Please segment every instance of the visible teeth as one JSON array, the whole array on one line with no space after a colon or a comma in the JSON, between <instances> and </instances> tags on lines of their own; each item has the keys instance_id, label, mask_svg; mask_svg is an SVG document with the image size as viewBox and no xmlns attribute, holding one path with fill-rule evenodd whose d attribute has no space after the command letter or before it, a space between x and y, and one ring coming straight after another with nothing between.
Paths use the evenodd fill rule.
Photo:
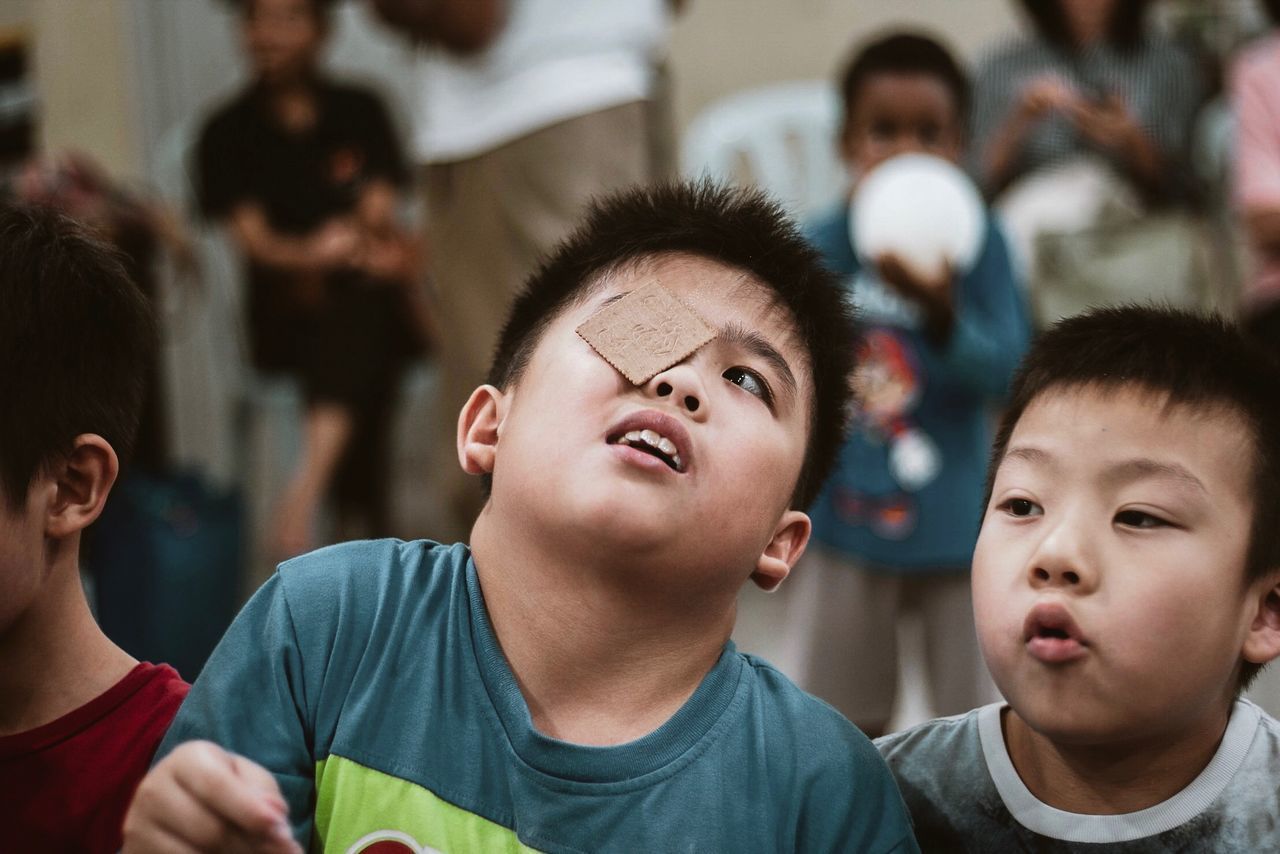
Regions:
<instances>
[{"instance_id":1,"label":"visible teeth","mask_svg":"<svg viewBox=\"0 0 1280 854\"><path fill-rule=\"evenodd\" d=\"M641 431L631 431L626 433L623 438L629 442L642 441L642 435Z\"/></svg>"},{"instance_id":2,"label":"visible teeth","mask_svg":"<svg viewBox=\"0 0 1280 854\"><path fill-rule=\"evenodd\" d=\"M670 440L665 437L659 437L656 446L658 449L669 456L675 455L677 448Z\"/></svg>"},{"instance_id":3,"label":"visible teeth","mask_svg":"<svg viewBox=\"0 0 1280 854\"><path fill-rule=\"evenodd\" d=\"M641 431L640 436L646 443L653 447L658 447L663 438L661 435L654 431L648 429Z\"/></svg>"},{"instance_id":4,"label":"visible teeth","mask_svg":"<svg viewBox=\"0 0 1280 854\"><path fill-rule=\"evenodd\" d=\"M683 465L680 456L677 454L673 454L672 460L677 471L683 471Z\"/></svg>"}]
</instances>

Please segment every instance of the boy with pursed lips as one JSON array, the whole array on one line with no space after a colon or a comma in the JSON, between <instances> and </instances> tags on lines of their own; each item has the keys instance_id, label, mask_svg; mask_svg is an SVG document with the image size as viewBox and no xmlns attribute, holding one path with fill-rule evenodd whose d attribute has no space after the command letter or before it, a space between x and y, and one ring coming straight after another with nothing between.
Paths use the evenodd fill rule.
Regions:
<instances>
[{"instance_id":1,"label":"boy with pursed lips","mask_svg":"<svg viewBox=\"0 0 1280 854\"><path fill-rule=\"evenodd\" d=\"M1280 406L1277 370L1226 322L1153 307L1102 309L1061 322L1034 344L1018 376L996 440L986 511L974 558L973 576L976 623L985 658L1006 702L881 738L877 743L898 779L924 851L1273 851L1277 844L1280 723L1239 696L1260 668L1280 654Z\"/></svg>"}]
</instances>

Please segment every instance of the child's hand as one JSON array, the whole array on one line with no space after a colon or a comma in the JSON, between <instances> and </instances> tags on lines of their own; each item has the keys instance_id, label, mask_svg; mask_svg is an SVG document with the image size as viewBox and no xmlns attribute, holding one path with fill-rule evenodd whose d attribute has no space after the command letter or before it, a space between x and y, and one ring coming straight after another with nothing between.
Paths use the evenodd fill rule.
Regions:
<instances>
[{"instance_id":1,"label":"child's hand","mask_svg":"<svg viewBox=\"0 0 1280 854\"><path fill-rule=\"evenodd\" d=\"M1127 149L1133 142L1135 133L1141 133L1139 125L1120 96L1112 95L1102 101L1082 100L1072 106L1067 112L1078 130L1089 140L1102 147L1115 150Z\"/></svg>"},{"instance_id":2,"label":"child's hand","mask_svg":"<svg viewBox=\"0 0 1280 854\"><path fill-rule=\"evenodd\" d=\"M948 340L954 320L953 289L954 271L947 263L939 275L933 276L923 275L893 253L884 253L874 261L882 279L902 295L916 302L925 312L925 331L929 338L940 344Z\"/></svg>"},{"instance_id":3,"label":"child's hand","mask_svg":"<svg viewBox=\"0 0 1280 854\"><path fill-rule=\"evenodd\" d=\"M354 224L348 221L336 219L327 222L316 230L308 240L307 249L317 267L324 269L328 269L349 264L352 256L360 246L361 240L360 232Z\"/></svg>"},{"instance_id":4,"label":"child's hand","mask_svg":"<svg viewBox=\"0 0 1280 854\"><path fill-rule=\"evenodd\" d=\"M1079 98L1072 86L1060 77L1049 73L1032 79L1019 91L1018 106L1020 111L1025 117L1035 119L1055 110L1067 111L1079 102Z\"/></svg>"},{"instance_id":5,"label":"child's hand","mask_svg":"<svg viewBox=\"0 0 1280 854\"><path fill-rule=\"evenodd\" d=\"M922 273L894 253L884 253L875 260L882 279L904 296L925 303L940 302L951 303L952 282L954 275L949 265L945 266L939 275L931 276Z\"/></svg>"},{"instance_id":6,"label":"child's hand","mask_svg":"<svg viewBox=\"0 0 1280 854\"><path fill-rule=\"evenodd\" d=\"M182 744L150 771L139 786L124 823L124 854L143 854L147 852L262 852L266 854L303 854L289 831L287 808L274 779L266 769L209 742L195 741Z\"/></svg>"}]
</instances>

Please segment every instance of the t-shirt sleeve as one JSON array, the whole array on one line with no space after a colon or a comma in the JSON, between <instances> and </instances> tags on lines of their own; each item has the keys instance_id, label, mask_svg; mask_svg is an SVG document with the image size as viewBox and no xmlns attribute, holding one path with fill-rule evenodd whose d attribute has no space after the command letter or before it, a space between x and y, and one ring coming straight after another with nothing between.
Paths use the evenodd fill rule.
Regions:
<instances>
[{"instance_id":1,"label":"t-shirt sleeve","mask_svg":"<svg viewBox=\"0 0 1280 854\"><path fill-rule=\"evenodd\" d=\"M967 389L978 395L999 399L1006 394L1012 375L1028 345L1030 333L1030 323L1025 302L1002 231L993 218L988 217L987 232L983 248L975 265L962 279L952 332L947 344L940 350L941 364L950 385Z\"/></svg>"},{"instance_id":2,"label":"t-shirt sleeve","mask_svg":"<svg viewBox=\"0 0 1280 854\"><path fill-rule=\"evenodd\" d=\"M838 760L819 763L820 770L810 778L803 796L804 806L795 850L807 852L867 852L871 854L906 854L919 851L911 827L909 814L888 768L868 739L850 729L843 745L826 744L825 750Z\"/></svg>"},{"instance_id":3,"label":"t-shirt sleeve","mask_svg":"<svg viewBox=\"0 0 1280 854\"><path fill-rule=\"evenodd\" d=\"M243 128L238 128L234 112L224 111L215 116L207 123L198 140L195 153L196 190L198 209L201 215L210 220L219 220L227 218L235 207L254 198L254 191L246 168L248 153L244 151Z\"/></svg>"},{"instance_id":4,"label":"t-shirt sleeve","mask_svg":"<svg viewBox=\"0 0 1280 854\"><path fill-rule=\"evenodd\" d=\"M367 154L367 170L369 177L385 180L399 187L405 186L410 178L399 136L381 97L369 92L357 92L355 108L360 117L359 121Z\"/></svg>"},{"instance_id":5,"label":"t-shirt sleeve","mask_svg":"<svg viewBox=\"0 0 1280 854\"><path fill-rule=\"evenodd\" d=\"M279 572L252 597L214 651L188 695L156 755L156 762L184 741L206 739L267 768L275 778L289 807L295 837L305 847L310 841L314 804L313 711L307 705L308 687L293 618Z\"/></svg>"}]
</instances>

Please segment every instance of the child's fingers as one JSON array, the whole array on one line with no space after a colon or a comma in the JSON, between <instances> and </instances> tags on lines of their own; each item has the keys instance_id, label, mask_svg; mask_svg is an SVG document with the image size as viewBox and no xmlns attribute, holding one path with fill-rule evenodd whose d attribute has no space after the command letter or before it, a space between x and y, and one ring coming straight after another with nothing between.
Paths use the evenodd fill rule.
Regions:
<instances>
[{"instance_id":1,"label":"child's fingers","mask_svg":"<svg viewBox=\"0 0 1280 854\"><path fill-rule=\"evenodd\" d=\"M208 742L190 742L179 747L164 762L175 760L172 769L174 782L184 790L197 802L218 816L227 824L249 835L270 838L279 826L287 820L287 808L272 779L269 789L264 787L260 776L244 767L253 763L235 756ZM245 774L252 774L253 784L247 786ZM270 778L265 769L259 769Z\"/></svg>"},{"instance_id":2,"label":"child's fingers","mask_svg":"<svg viewBox=\"0 0 1280 854\"><path fill-rule=\"evenodd\" d=\"M182 786L171 784L151 786L146 792L141 789L125 823L125 853L132 854L139 852L179 850L188 851L221 851L226 849L232 828L220 815L210 810L207 805Z\"/></svg>"}]
</instances>

